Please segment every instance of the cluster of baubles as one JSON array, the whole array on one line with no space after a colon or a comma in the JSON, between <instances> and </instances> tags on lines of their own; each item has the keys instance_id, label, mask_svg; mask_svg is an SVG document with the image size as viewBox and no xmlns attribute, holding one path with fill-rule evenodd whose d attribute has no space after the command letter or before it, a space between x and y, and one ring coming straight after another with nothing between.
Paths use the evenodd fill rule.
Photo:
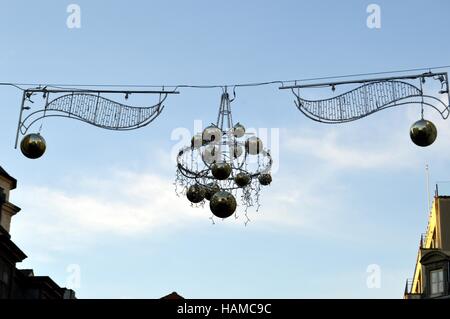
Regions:
<instances>
[{"instance_id":1,"label":"cluster of baubles","mask_svg":"<svg viewBox=\"0 0 450 319\"><path fill-rule=\"evenodd\" d=\"M46 147L46 143L44 138L38 133L33 133L31 134L25 135L20 144L21 151L25 157L29 158L30 159L35 159L39 158L45 153Z\"/></svg>"},{"instance_id":2,"label":"cluster of baubles","mask_svg":"<svg viewBox=\"0 0 450 319\"><path fill-rule=\"evenodd\" d=\"M437 137L437 130L434 124L430 121L423 118L413 124L410 129L410 137L414 144L419 146L424 147L431 145L435 141Z\"/></svg>"},{"instance_id":3,"label":"cluster of baubles","mask_svg":"<svg viewBox=\"0 0 450 319\"><path fill-rule=\"evenodd\" d=\"M234 174L232 165L222 159L221 144L223 133L219 127L212 125L205 128L203 132L193 136L191 140L191 149L198 149L203 146L202 159L209 168L212 176L216 181L232 180L237 188L243 188L251 184L252 176L247 172L242 170ZM230 192L221 188L218 182L212 182L205 185L197 183L188 187L186 192L186 196L191 203L198 203L208 199L211 212L216 216L220 218L226 218L232 216L236 209L237 203L234 195ZM233 137L225 144L229 151L230 161L238 158L245 153L252 155L258 155L263 149L263 143L258 137L249 137L245 142L244 148L234 139L243 137L245 133L245 128L242 124L238 123L232 127L232 133ZM266 186L271 183L273 177L268 173L262 173L257 176L260 184Z\"/></svg>"}]
</instances>

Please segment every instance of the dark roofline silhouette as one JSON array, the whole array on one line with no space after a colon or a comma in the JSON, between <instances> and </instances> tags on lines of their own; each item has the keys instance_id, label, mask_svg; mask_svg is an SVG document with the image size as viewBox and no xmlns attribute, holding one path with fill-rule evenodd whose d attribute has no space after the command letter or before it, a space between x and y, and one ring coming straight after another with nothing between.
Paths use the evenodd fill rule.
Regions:
<instances>
[{"instance_id":1,"label":"dark roofline silhouette","mask_svg":"<svg viewBox=\"0 0 450 319\"><path fill-rule=\"evenodd\" d=\"M9 180L11 181L12 185L11 189L15 189L17 186L17 180L15 178L11 176L0 166L0 176L4 177Z\"/></svg>"},{"instance_id":2,"label":"dark roofline silhouette","mask_svg":"<svg viewBox=\"0 0 450 319\"><path fill-rule=\"evenodd\" d=\"M174 300L185 299L176 292L173 292L169 294L161 298L161 299Z\"/></svg>"}]
</instances>

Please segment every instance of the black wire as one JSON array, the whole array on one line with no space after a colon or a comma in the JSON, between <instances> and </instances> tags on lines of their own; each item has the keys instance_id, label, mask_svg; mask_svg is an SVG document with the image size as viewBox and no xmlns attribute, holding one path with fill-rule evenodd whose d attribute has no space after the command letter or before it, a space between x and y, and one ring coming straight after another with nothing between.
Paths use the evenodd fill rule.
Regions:
<instances>
[{"instance_id":1,"label":"black wire","mask_svg":"<svg viewBox=\"0 0 450 319\"><path fill-rule=\"evenodd\" d=\"M25 91L25 89L20 87L19 85L21 84L9 83L0 82L0 86L10 86L14 87L23 91Z\"/></svg>"},{"instance_id":2,"label":"black wire","mask_svg":"<svg viewBox=\"0 0 450 319\"><path fill-rule=\"evenodd\" d=\"M417 68L400 70L392 71L388 71L376 72L366 73L352 74L337 76L318 77L314 78L307 78L298 80L294 80L284 81L285 82L291 82L312 81L319 80L334 79L363 76L378 75L386 74L401 73L419 71L430 71L434 69L437 69L450 68L450 64L445 66L432 67L424 68Z\"/></svg>"},{"instance_id":3,"label":"black wire","mask_svg":"<svg viewBox=\"0 0 450 319\"><path fill-rule=\"evenodd\" d=\"M351 74L336 76L329 76L299 79L295 80L281 80L262 82L254 82L233 84L213 85L191 85L187 84L173 85L140 85L132 84L128 85L112 84L53 84L31 83L0 82L0 86L13 86L23 91L26 90L20 86L30 86L37 87L46 86L50 88L63 89L78 89L84 87L99 87L138 88L172 88L175 90L179 88L186 88L209 89L213 88L238 87L252 87L276 84L294 83L299 82L344 78L353 77L368 76L386 74L401 73L426 70L450 68L450 64L445 66L441 66L422 68L416 68L399 70L378 72L364 73Z\"/></svg>"}]
</instances>

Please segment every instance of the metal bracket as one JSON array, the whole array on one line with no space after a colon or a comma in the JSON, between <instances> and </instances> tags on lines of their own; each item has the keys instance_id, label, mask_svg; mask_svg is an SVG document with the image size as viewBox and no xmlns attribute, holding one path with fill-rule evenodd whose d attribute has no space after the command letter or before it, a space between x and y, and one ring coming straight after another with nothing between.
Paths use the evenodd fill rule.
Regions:
<instances>
[{"instance_id":1,"label":"metal bracket","mask_svg":"<svg viewBox=\"0 0 450 319\"><path fill-rule=\"evenodd\" d=\"M296 98L294 102L297 108L306 116L311 119L319 122L333 124L349 122L359 119L384 109L396 106L411 104L418 104L436 109L445 120L450 116L450 99L447 73L438 73L428 72L426 73L402 76L327 82L323 83L314 83L298 84L287 86L282 86L278 89L290 89ZM336 87L344 85L360 85L346 92L326 99L312 100L305 99L300 96L300 89L321 88L331 87L332 91L335 92ZM440 98L430 95L424 93L422 86L425 82L427 78L440 81L441 87L439 94L446 94L448 103L444 103ZM413 81L419 81L418 85Z\"/></svg>"},{"instance_id":2,"label":"metal bracket","mask_svg":"<svg viewBox=\"0 0 450 319\"><path fill-rule=\"evenodd\" d=\"M25 135L30 127L35 123L47 117L57 117L72 118L101 128L113 130L133 130L150 124L154 119L160 115L164 107L163 103L169 94L179 94L179 91L155 90L103 90L69 89L50 89L38 87L24 90L20 110L15 143L15 148L17 148L20 134ZM146 94L159 96L158 102L152 106L140 107L132 106L121 103L105 97L107 94L124 94L126 100L132 94ZM25 104L28 102L34 103L30 98L37 93L42 93L45 100L44 105L31 113L24 117L24 111L31 108Z\"/></svg>"}]
</instances>

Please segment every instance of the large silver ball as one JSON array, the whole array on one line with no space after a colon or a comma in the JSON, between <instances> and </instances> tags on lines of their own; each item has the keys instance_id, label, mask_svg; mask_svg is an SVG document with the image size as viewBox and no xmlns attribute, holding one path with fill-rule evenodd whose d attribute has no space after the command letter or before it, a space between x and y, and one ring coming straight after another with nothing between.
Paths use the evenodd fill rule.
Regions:
<instances>
[{"instance_id":1,"label":"large silver ball","mask_svg":"<svg viewBox=\"0 0 450 319\"><path fill-rule=\"evenodd\" d=\"M221 129L216 126L213 125L206 127L203 132L203 140L205 143L209 143L212 142L217 143L221 140L222 134Z\"/></svg>"},{"instance_id":2,"label":"large silver ball","mask_svg":"<svg viewBox=\"0 0 450 319\"><path fill-rule=\"evenodd\" d=\"M272 178L270 174L268 173L264 173L259 175L258 179L261 185L265 186L269 185L272 181Z\"/></svg>"},{"instance_id":3,"label":"large silver ball","mask_svg":"<svg viewBox=\"0 0 450 319\"><path fill-rule=\"evenodd\" d=\"M33 133L25 136L22 140L20 145L21 151L25 157L32 159L36 159L40 157L45 153L46 147L46 143L44 138L38 133L37 134Z\"/></svg>"},{"instance_id":4,"label":"large silver ball","mask_svg":"<svg viewBox=\"0 0 450 319\"><path fill-rule=\"evenodd\" d=\"M224 191L219 191L213 195L210 201L210 209L212 213L216 216L220 218L226 218L231 216L235 212L237 205L235 197L231 193Z\"/></svg>"},{"instance_id":5,"label":"large silver ball","mask_svg":"<svg viewBox=\"0 0 450 319\"><path fill-rule=\"evenodd\" d=\"M219 161L220 159L220 147L216 145L209 145L207 146L206 146L202 154L202 157L204 161L208 164L211 164Z\"/></svg>"},{"instance_id":6,"label":"large silver ball","mask_svg":"<svg viewBox=\"0 0 450 319\"><path fill-rule=\"evenodd\" d=\"M235 137L239 138L243 136L244 136L245 132L245 128L242 124L238 123L233 127L233 133Z\"/></svg>"},{"instance_id":7,"label":"large silver ball","mask_svg":"<svg viewBox=\"0 0 450 319\"><path fill-rule=\"evenodd\" d=\"M413 124L410 129L410 135L411 139L415 144L419 146L424 147L431 145L435 140L437 136L437 130L434 124L430 121L422 119Z\"/></svg>"},{"instance_id":8,"label":"large silver ball","mask_svg":"<svg viewBox=\"0 0 450 319\"><path fill-rule=\"evenodd\" d=\"M251 177L246 173L241 172L237 174L234 179L235 183L240 187L244 187L248 185L250 183L251 179Z\"/></svg>"},{"instance_id":9,"label":"large silver ball","mask_svg":"<svg viewBox=\"0 0 450 319\"><path fill-rule=\"evenodd\" d=\"M201 202L204 199L205 195L205 191L203 186L196 184L195 185L191 185L188 189L186 193L186 195L189 201L190 201L193 203L197 203Z\"/></svg>"},{"instance_id":10,"label":"large silver ball","mask_svg":"<svg viewBox=\"0 0 450 319\"><path fill-rule=\"evenodd\" d=\"M257 137L253 137L255 136L248 138L245 143L246 152L252 155L256 155L260 153L261 152L263 148L263 144L261 140Z\"/></svg>"},{"instance_id":11,"label":"large silver ball","mask_svg":"<svg viewBox=\"0 0 450 319\"><path fill-rule=\"evenodd\" d=\"M211 197L216 193L220 191L220 188L218 184L216 183L209 183L204 187L205 191L205 197L207 200L211 200Z\"/></svg>"},{"instance_id":12,"label":"large silver ball","mask_svg":"<svg viewBox=\"0 0 450 319\"><path fill-rule=\"evenodd\" d=\"M215 178L219 180L223 180L227 179L230 175L232 170L231 166L227 163L222 163L224 162L220 163L214 163L211 167L212 174Z\"/></svg>"}]
</instances>

